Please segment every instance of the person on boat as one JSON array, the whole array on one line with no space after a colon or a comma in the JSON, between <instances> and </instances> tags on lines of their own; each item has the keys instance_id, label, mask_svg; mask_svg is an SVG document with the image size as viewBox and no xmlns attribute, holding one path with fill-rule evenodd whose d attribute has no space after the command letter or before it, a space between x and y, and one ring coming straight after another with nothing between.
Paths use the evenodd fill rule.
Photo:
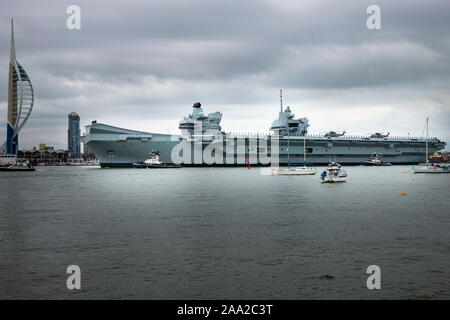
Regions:
<instances>
[{"instance_id":1,"label":"person on boat","mask_svg":"<svg viewBox=\"0 0 450 320\"><path fill-rule=\"evenodd\" d=\"M323 181L324 180L327 173L328 172L324 171L321 173L321 177Z\"/></svg>"}]
</instances>

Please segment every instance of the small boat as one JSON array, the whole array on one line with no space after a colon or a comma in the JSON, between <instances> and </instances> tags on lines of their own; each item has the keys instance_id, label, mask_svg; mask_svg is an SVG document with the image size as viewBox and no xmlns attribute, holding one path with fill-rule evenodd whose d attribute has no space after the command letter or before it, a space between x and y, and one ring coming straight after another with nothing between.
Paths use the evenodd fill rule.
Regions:
<instances>
[{"instance_id":1,"label":"small boat","mask_svg":"<svg viewBox=\"0 0 450 320\"><path fill-rule=\"evenodd\" d=\"M95 160L91 160L87 162L88 164L88 166L100 166L100 164L98 160L97 159Z\"/></svg>"},{"instance_id":2,"label":"small boat","mask_svg":"<svg viewBox=\"0 0 450 320\"><path fill-rule=\"evenodd\" d=\"M143 168L141 169L150 168L181 168L181 166L180 165L172 164L166 164L161 162L159 158L159 153L152 152L150 155L149 159L148 159L143 162L138 162L133 164L134 169L135 168Z\"/></svg>"},{"instance_id":3,"label":"small boat","mask_svg":"<svg viewBox=\"0 0 450 320\"><path fill-rule=\"evenodd\" d=\"M7 167L12 165L16 163L17 159L16 155L0 154L0 167Z\"/></svg>"},{"instance_id":4,"label":"small boat","mask_svg":"<svg viewBox=\"0 0 450 320\"><path fill-rule=\"evenodd\" d=\"M297 167L293 167L291 166L287 168L279 168L278 171L278 175L315 175L317 171L316 170L315 168L310 168L305 166Z\"/></svg>"},{"instance_id":5,"label":"small boat","mask_svg":"<svg viewBox=\"0 0 450 320\"><path fill-rule=\"evenodd\" d=\"M329 165L329 167L337 167L338 172L338 176L341 177L347 177L347 175L348 175L346 170L342 168L341 164L340 164L336 162L331 162Z\"/></svg>"},{"instance_id":6,"label":"small boat","mask_svg":"<svg viewBox=\"0 0 450 320\"><path fill-rule=\"evenodd\" d=\"M342 167L339 163L333 162L331 162L328 166L328 167L325 171L321 173L321 182L324 183L341 182L345 182L348 174L347 173Z\"/></svg>"},{"instance_id":7,"label":"small boat","mask_svg":"<svg viewBox=\"0 0 450 320\"><path fill-rule=\"evenodd\" d=\"M427 163L426 165L422 166L414 167L414 173L450 173L450 166L449 164L445 165L436 163L435 164Z\"/></svg>"},{"instance_id":8,"label":"small boat","mask_svg":"<svg viewBox=\"0 0 450 320\"><path fill-rule=\"evenodd\" d=\"M287 135L288 149L287 147L288 155L287 153L288 161L288 168L279 168L277 172L278 175L315 175L317 171L315 168L310 168L306 166L306 135L303 135L303 145L304 165L300 167L294 166L293 167L289 161L290 159L290 129L291 128L287 127L288 137ZM282 90L280 90L280 96L281 108L282 106ZM288 109L289 111L289 106Z\"/></svg>"},{"instance_id":9,"label":"small boat","mask_svg":"<svg viewBox=\"0 0 450 320\"><path fill-rule=\"evenodd\" d=\"M27 162L23 161L15 161L17 162L9 166L4 167L0 167L0 171L35 171L35 169L32 165Z\"/></svg>"},{"instance_id":10,"label":"small boat","mask_svg":"<svg viewBox=\"0 0 450 320\"><path fill-rule=\"evenodd\" d=\"M384 162L383 158L382 160L382 155L381 155L377 153L373 153L371 157L367 160L362 163L366 166L392 166L392 164L390 163Z\"/></svg>"},{"instance_id":11,"label":"small boat","mask_svg":"<svg viewBox=\"0 0 450 320\"><path fill-rule=\"evenodd\" d=\"M424 165L420 166L417 167L413 166L414 173L450 173L450 165L445 164L432 163L429 161L428 140L428 132L429 120L430 119L426 118L426 153L425 151L426 157L426 161Z\"/></svg>"}]
</instances>

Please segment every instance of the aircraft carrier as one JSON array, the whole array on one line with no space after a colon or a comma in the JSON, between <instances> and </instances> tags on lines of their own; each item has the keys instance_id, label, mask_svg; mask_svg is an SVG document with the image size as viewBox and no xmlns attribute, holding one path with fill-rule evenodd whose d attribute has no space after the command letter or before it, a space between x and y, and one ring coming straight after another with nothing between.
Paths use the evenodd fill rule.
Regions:
<instances>
[{"instance_id":1,"label":"aircraft carrier","mask_svg":"<svg viewBox=\"0 0 450 320\"><path fill-rule=\"evenodd\" d=\"M278 118L270 128L271 133L261 134L244 134L223 132L220 124L223 114L219 112L205 114L200 103L195 103L191 114L181 120L179 124L180 135L165 134L136 131L112 126L94 121L86 127L86 132L81 138L90 150L94 152L102 167L132 167L134 163L145 161L151 153L159 153L161 162L180 164L184 166L227 166L254 165L282 165L303 163L304 152L307 156L307 163L313 165L323 165L335 160L342 164L361 164L375 153L382 155L385 161L394 164L411 164L425 161L425 147L426 139L422 137L401 137L378 133L365 136L344 134L331 131L325 134L308 134L309 123L307 118L296 118L289 107L283 109L282 102ZM427 141L430 155L445 148L446 143L437 138L431 137Z\"/></svg>"}]
</instances>

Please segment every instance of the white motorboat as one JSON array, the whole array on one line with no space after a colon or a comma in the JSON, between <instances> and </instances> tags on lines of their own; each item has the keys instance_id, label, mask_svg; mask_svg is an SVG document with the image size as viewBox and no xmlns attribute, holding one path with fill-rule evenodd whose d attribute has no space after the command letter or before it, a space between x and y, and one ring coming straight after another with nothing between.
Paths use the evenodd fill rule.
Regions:
<instances>
[{"instance_id":1,"label":"white motorboat","mask_svg":"<svg viewBox=\"0 0 450 320\"><path fill-rule=\"evenodd\" d=\"M0 154L0 167L8 167L15 164L17 160L17 159L16 155L14 155Z\"/></svg>"},{"instance_id":2,"label":"white motorboat","mask_svg":"<svg viewBox=\"0 0 450 320\"><path fill-rule=\"evenodd\" d=\"M328 167L333 169L335 168L338 172L338 176L341 177L347 177L347 175L348 175L346 170L342 168L341 164L340 164L336 162L331 162Z\"/></svg>"},{"instance_id":3,"label":"white motorboat","mask_svg":"<svg viewBox=\"0 0 450 320\"><path fill-rule=\"evenodd\" d=\"M323 183L344 182L346 181L346 177L348 176L347 172L345 171L339 163L333 162L331 162L325 171L321 173L321 180L319 180Z\"/></svg>"},{"instance_id":4,"label":"white motorboat","mask_svg":"<svg viewBox=\"0 0 450 320\"><path fill-rule=\"evenodd\" d=\"M35 171L35 169L29 162L22 160L17 160L15 163L9 166L5 167L0 167L0 171Z\"/></svg>"}]
</instances>

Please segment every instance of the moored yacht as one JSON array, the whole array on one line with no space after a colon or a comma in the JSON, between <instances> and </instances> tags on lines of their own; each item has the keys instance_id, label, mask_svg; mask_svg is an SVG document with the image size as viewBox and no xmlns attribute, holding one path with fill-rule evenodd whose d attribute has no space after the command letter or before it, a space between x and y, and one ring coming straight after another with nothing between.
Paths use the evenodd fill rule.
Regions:
<instances>
[{"instance_id":1,"label":"moored yacht","mask_svg":"<svg viewBox=\"0 0 450 320\"><path fill-rule=\"evenodd\" d=\"M16 155L0 154L0 167L8 167L15 164L17 160L17 159Z\"/></svg>"},{"instance_id":2,"label":"moored yacht","mask_svg":"<svg viewBox=\"0 0 450 320\"><path fill-rule=\"evenodd\" d=\"M307 167L306 164L306 138L303 133L303 166L296 166L291 165L290 160L290 135L292 134L290 129L295 126L290 125L290 123L295 123L297 128L298 123L293 120L294 115L289 115L288 120L286 123L286 130L288 130L288 134L287 138L288 140L287 144L288 168L278 168L278 175L315 175L317 171L315 168ZM282 108L282 92L280 89L280 96L281 110ZM290 112L290 107L288 106L286 110Z\"/></svg>"},{"instance_id":3,"label":"moored yacht","mask_svg":"<svg viewBox=\"0 0 450 320\"><path fill-rule=\"evenodd\" d=\"M419 166L414 168L414 173L450 173L450 166L449 164L445 165L435 164L428 164L424 166Z\"/></svg>"},{"instance_id":4,"label":"moored yacht","mask_svg":"<svg viewBox=\"0 0 450 320\"><path fill-rule=\"evenodd\" d=\"M417 167L413 166L414 173L450 173L450 165L440 165L435 163L433 164L429 162L429 155L428 132L429 120L427 117L426 122L426 142L425 146L426 150L425 152L426 160L425 165L419 166Z\"/></svg>"},{"instance_id":5,"label":"moored yacht","mask_svg":"<svg viewBox=\"0 0 450 320\"><path fill-rule=\"evenodd\" d=\"M34 171L35 169L29 162L20 160L17 160L14 164L7 166L0 167L0 171Z\"/></svg>"},{"instance_id":6,"label":"moored yacht","mask_svg":"<svg viewBox=\"0 0 450 320\"><path fill-rule=\"evenodd\" d=\"M312 168L304 166L292 167L294 166L290 166L286 168L279 168L277 172L278 175L315 175L317 171L315 168Z\"/></svg>"},{"instance_id":7,"label":"moored yacht","mask_svg":"<svg viewBox=\"0 0 450 320\"><path fill-rule=\"evenodd\" d=\"M331 162L325 171L321 173L321 182L324 183L341 182L345 182L348 174L347 173L338 162Z\"/></svg>"}]
</instances>

